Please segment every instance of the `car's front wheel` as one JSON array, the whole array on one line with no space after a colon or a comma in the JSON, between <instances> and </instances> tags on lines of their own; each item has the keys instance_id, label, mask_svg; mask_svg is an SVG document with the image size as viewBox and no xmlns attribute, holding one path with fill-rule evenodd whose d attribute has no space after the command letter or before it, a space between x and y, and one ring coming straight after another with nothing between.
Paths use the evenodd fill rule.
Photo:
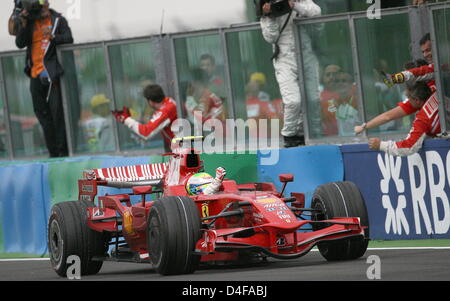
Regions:
<instances>
[{"instance_id":1,"label":"car's front wheel","mask_svg":"<svg viewBox=\"0 0 450 301\"><path fill-rule=\"evenodd\" d=\"M193 273L199 264L200 256L194 254L195 246L201 235L201 219L196 205L189 197L172 197L165 197L157 201L152 206L148 218L148 247L149 255L154 267L159 274L166 275L187 274Z\"/></svg>"},{"instance_id":2,"label":"car's front wheel","mask_svg":"<svg viewBox=\"0 0 450 301\"><path fill-rule=\"evenodd\" d=\"M53 206L51 212L48 225L48 248L52 267L59 276L66 277L68 268L71 263L67 263L69 256L75 255L80 258L80 275L91 275L99 272L103 262L92 260L94 256L103 256L107 250L107 246L103 234L90 229L87 224L87 208L95 206L92 202L82 201L71 201L59 203Z\"/></svg>"},{"instance_id":3,"label":"car's front wheel","mask_svg":"<svg viewBox=\"0 0 450 301\"><path fill-rule=\"evenodd\" d=\"M361 226L365 227L365 237L359 237L334 241L326 241L319 244L318 248L323 257L329 261L340 260L347 260L356 259L363 256L368 247L369 237L369 221L366 206L362 194L356 185L351 182L336 182L319 186L316 190L312 199L311 207L318 210L313 216L313 220L317 221L331 219L335 217L360 217ZM318 224L312 227L316 230L327 226Z\"/></svg>"}]
</instances>

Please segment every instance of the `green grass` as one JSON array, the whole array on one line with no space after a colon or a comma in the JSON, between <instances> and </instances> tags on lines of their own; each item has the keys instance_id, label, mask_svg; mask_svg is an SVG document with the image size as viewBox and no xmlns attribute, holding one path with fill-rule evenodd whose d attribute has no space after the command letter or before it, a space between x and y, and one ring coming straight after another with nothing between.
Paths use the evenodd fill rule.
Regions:
<instances>
[{"instance_id":1,"label":"green grass","mask_svg":"<svg viewBox=\"0 0 450 301\"><path fill-rule=\"evenodd\" d=\"M382 241L378 240L370 241L369 248L387 248L410 247L450 247L450 239L427 239L425 240L409 240L387 241ZM48 258L48 254L44 256L36 255L32 254L16 253L0 253L0 259L13 259L36 258Z\"/></svg>"},{"instance_id":2,"label":"green grass","mask_svg":"<svg viewBox=\"0 0 450 301\"><path fill-rule=\"evenodd\" d=\"M48 255L43 256L34 254L16 253L0 253L0 259L16 259L35 258L48 258Z\"/></svg>"},{"instance_id":3,"label":"green grass","mask_svg":"<svg viewBox=\"0 0 450 301\"><path fill-rule=\"evenodd\" d=\"M378 240L370 241L369 248L385 248L408 247L450 247L450 239L426 239L422 240L414 240L382 241Z\"/></svg>"}]
</instances>

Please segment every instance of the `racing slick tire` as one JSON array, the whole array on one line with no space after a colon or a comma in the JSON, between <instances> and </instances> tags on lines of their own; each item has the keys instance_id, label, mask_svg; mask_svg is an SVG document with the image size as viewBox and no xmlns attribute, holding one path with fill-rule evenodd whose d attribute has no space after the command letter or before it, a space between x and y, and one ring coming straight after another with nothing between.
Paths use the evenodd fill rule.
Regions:
<instances>
[{"instance_id":1,"label":"racing slick tire","mask_svg":"<svg viewBox=\"0 0 450 301\"><path fill-rule=\"evenodd\" d=\"M149 257L156 271L162 275L170 275L189 274L194 272L198 266L200 260L200 256L194 254L195 246L201 236L201 221L199 212L197 206L189 197L178 196L171 196L169 197L164 197L154 203L151 208L149 214L147 228Z\"/></svg>"},{"instance_id":2,"label":"racing slick tire","mask_svg":"<svg viewBox=\"0 0 450 301\"><path fill-rule=\"evenodd\" d=\"M93 256L104 256L107 251L107 245L103 234L90 229L87 224L87 207L94 207L94 203L87 201L70 201L56 204L52 207L48 225L48 234L47 239L51 265L57 274L62 277L66 277L68 268L72 263L67 263L69 256L75 255L80 258L80 275L92 275L99 272L103 263L102 261L92 261Z\"/></svg>"},{"instance_id":3,"label":"racing slick tire","mask_svg":"<svg viewBox=\"0 0 450 301\"><path fill-rule=\"evenodd\" d=\"M336 182L319 186L314 193L311 204L311 208L322 210L313 214L312 220L322 220L331 219L335 217L359 217L361 225L366 228L364 230L364 237L358 237L341 240L320 242L318 248L322 256L328 261L347 260L356 259L364 255L367 249L369 240L369 220L365 202L361 193L357 186L351 182ZM317 230L330 225L325 225L315 224L312 229Z\"/></svg>"}]
</instances>

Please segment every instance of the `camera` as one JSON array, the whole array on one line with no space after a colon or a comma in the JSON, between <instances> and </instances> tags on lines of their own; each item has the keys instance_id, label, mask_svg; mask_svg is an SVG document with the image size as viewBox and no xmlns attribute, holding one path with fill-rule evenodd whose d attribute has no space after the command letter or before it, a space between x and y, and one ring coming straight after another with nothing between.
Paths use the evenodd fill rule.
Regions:
<instances>
[{"instance_id":1,"label":"camera","mask_svg":"<svg viewBox=\"0 0 450 301\"><path fill-rule=\"evenodd\" d=\"M289 0L254 0L255 7L256 11L256 14L258 18L264 15L263 10L263 6L267 3L269 3L271 8L271 12L266 16L273 17L279 17L289 13L292 9L290 5L289 4Z\"/></svg>"},{"instance_id":2,"label":"camera","mask_svg":"<svg viewBox=\"0 0 450 301\"><path fill-rule=\"evenodd\" d=\"M13 16L16 18L18 18L21 12L23 11L23 7L22 2L21 0L13 0L14 4Z\"/></svg>"},{"instance_id":3,"label":"camera","mask_svg":"<svg viewBox=\"0 0 450 301\"><path fill-rule=\"evenodd\" d=\"M12 14L10 18L8 27L10 35L16 35L19 31L22 25L20 18L20 15L23 10L23 6L21 0L14 0L14 8Z\"/></svg>"},{"instance_id":4,"label":"camera","mask_svg":"<svg viewBox=\"0 0 450 301\"><path fill-rule=\"evenodd\" d=\"M23 9L27 11L29 15L28 16L29 19L34 20L38 19L40 17L42 8L45 1L41 0L20 0L20 1L22 5Z\"/></svg>"},{"instance_id":5,"label":"camera","mask_svg":"<svg viewBox=\"0 0 450 301\"><path fill-rule=\"evenodd\" d=\"M8 22L8 30L10 35L15 36L18 34L24 24L23 20L32 21L40 18L41 16L43 6L46 2L46 0L14 0L14 8L11 16ZM27 15L21 14L24 10L28 13Z\"/></svg>"},{"instance_id":6,"label":"camera","mask_svg":"<svg viewBox=\"0 0 450 301\"><path fill-rule=\"evenodd\" d=\"M29 14L25 17L30 20L34 20L39 18L45 1L41 0L14 0L14 8L12 16L16 23L20 23L19 19L21 16L22 11L26 10Z\"/></svg>"}]
</instances>

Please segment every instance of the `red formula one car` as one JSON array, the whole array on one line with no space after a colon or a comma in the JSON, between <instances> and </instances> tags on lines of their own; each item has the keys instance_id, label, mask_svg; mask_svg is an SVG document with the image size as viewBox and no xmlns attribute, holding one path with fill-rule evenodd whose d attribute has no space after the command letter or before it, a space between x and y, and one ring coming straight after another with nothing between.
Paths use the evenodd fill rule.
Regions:
<instances>
[{"instance_id":1,"label":"red formula one car","mask_svg":"<svg viewBox=\"0 0 450 301\"><path fill-rule=\"evenodd\" d=\"M285 197L283 193L287 183L294 181L291 174L280 175L280 181L284 183L282 191L278 192L273 183L239 184L229 179L223 180L220 191L212 195L189 195L185 187L186 181L190 176L203 170L203 163L192 147L180 147L193 138L183 138L176 141L181 146L173 152L168 163L164 163L90 170L84 171L84 179L79 180L79 201L58 203L52 207L48 228L48 242L51 264L56 273L65 278L68 267L67 258L72 255L79 256L81 263L81 276L98 273L104 261L122 261L142 263L152 263L157 272L164 275L193 273L201 263L228 262L232 263L269 257L284 259L296 258L307 254L316 244L321 254L328 260L345 260L359 258L366 252L369 238L369 225L366 207L359 189L351 182L339 182L322 185L317 188L311 201L311 208L304 208L304 194L292 193L290 197ZM130 188L132 192L125 194L97 196L98 186L107 186L119 188ZM146 200L150 194L156 195L153 200Z\"/></svg>"}]
</instances>

